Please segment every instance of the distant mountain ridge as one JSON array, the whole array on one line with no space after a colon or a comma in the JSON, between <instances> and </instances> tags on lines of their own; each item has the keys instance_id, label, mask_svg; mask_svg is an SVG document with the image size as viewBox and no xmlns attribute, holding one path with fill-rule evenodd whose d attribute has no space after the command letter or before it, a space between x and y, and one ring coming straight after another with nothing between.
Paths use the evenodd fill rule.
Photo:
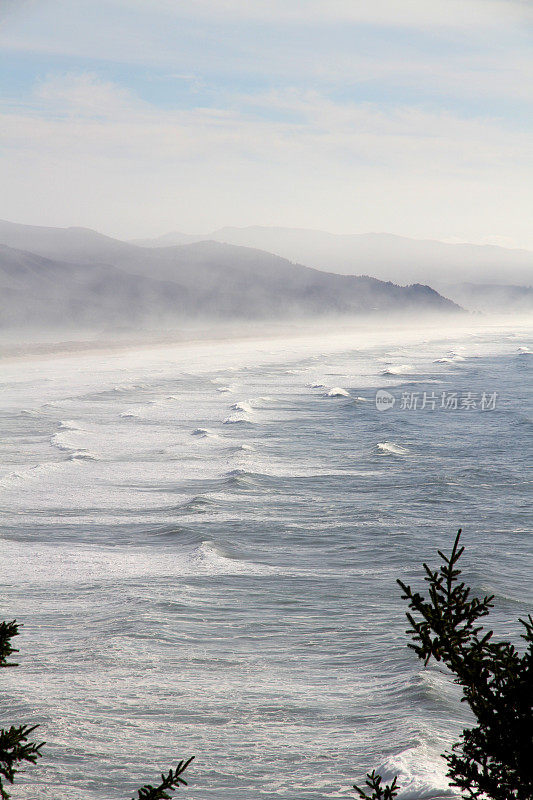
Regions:
<instances>
[{"instance_id":1,"label":"distant mountain ridge","mask_svg":"<svg viewBox=\"0 0 533 800\"><path fill-rule=\"evenodd\" d=\"M309 268L264 251L210 241L204 241L170 247L148 248L117 240L84 228L47 228L0 222L0 323L4 326L33 321L38 325L78 324L99 325L149 324L151 318L163 324L201 318L218 319L287 319L307 316L348 315L377 312L398 313L459 311L459 307L429 287L422 285L400 286L368 277L339 275Z\"/></svg>"},{"instance_id":2,"label":"distant mountain ridge","mask_svg":"<svg viewBox=\"0 0 533 800\"><path fill-rule=\"evenodd\" d=\"M375 233L357 234L333 234L315 230L253 226L243 228L225 227L204 236L190 236L176 232L152 240L138 240L145 246L158 247L207 239L262 249L316 268L344 274L368 274L383 280L390 280L401 284L414 282L447 284L463 282L500 284L509 283L530 286L533 282L533 253L525 250L505 248L493 245L452 244L433 240L418 240L390 234Z\"/></svg>"}]
</instances>

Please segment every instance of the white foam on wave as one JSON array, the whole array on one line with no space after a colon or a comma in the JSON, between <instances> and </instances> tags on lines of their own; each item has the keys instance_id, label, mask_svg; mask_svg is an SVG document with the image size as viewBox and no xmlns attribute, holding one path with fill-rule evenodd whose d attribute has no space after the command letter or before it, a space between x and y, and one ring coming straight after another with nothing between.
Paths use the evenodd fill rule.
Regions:
<instances>
[{"instance_id":1,"label":"white foam on wave","mask_svg":"<svg viewBox=\"0 0 533 800\"><path fill-rule=\"evenodd\" d=\"M234 469L226 472L226 484L239 487L257 487L257 480L250 472L244 469Z\"/></svg>"},{"instance_id":2,"label":"white foam on wave","mask_svg":"<svg viewBox=\"0 0 533 800\"><path fill-rule=\"evenodd\" d=\"M450 351L446 356L436 359L435 359L433 363L454 363L466 361L465 357L455 351Z\"/></svg>"},{"instance_id":3,"label":"white foam on wave","mask_svg":"<svg viewBox=\"0 0 533 800\"><path fill-rule=\"evenodd\" d=\"M121 581L134 578L170 576L176 578L199 575L233 574L260 575L273 573L275 569L266 565L232 558L226 554L212 541L205 541L188 552L182 552L179 558L171 558L152 549L106 547L102 546L67 546L45 545L35 542L18 542L11 540L2 540L2 549L5 556L0 567L0 579L3 583L20 585L26 582L36 585L59 586Z\"/></svg>"},{"instance_id":4,"label":"white foam on wave","mask_svg":"<svg viewBox=\"0 0 533 800\"><path fill-rule=\"evenodd\" d=\"M254 410L250 401L240 401L231 405L231 409L237 412L224 419L224 424L254 424L255 422L253 418L252 418Z\"/></svg>"},{"instance_id":5,"label":"white foam on wave","mask_svg":"<svg viewBox=\"0 0 533 800\"><path fill-rule=\"evenodd\" d=\"M446 773L446 765L440 754L442 752L441 747L444 743L431 745L424 741L415 746L407 749L387 759L384 764L384 772L393 775L398 775L398 783L401 788L401 797L410 798L414 800L434 800L436 793L443 797L457 797L450 788Z\"/></svg>"},{"instance_id":6,"label":"white foam on wave","mask_svg":"<svg viewBox=\"0 0 533 800\"><path fill-rule=\"evenodd\" d=\"M253 413L253 409L250 403L246 401L237 402L231 405L231 409L242 412L248 414Z\"/></svg>"},{"instance_id":7,"label":"white foam on wave","mask_svg":"<svg viewBox=\"0 0 533 800\"><path fill-rule=\"evenodd\" d=\"M6 486L18 485L32 479L41 481L44 476L59 470L60 471L64 469L65 465L65 461L59 461L55 462L47 462L20 468L3 476L0 480L0 484Z\"/></svg>"},{"instance_id":8,"label":"white foam on wave","mask_svg":"<svg viewBox=\"0 0 533 800\"><path fill-rule=\"evenodd\" d=\"M100 457L96 454L88 449L85 445L88 432L78 427L74 421L70 420L62 420L59 424L59 431L52 435L49 442L56 448L63 452L68 453L68 459L71 461L99 461Z\"/></svg>"},{"instance_id":9,"label":"white foam on wave","mask_svg":"<svg viewBox=\"0 0 533 800\"><path fill-rule=\"evenodd\" d=\"M275 569L266 565L243 561L228 557L213 541L205 541L190 555L191 566L193 569L197 566L204 574L235 574L258 575L270 574L276 571Z\"/></svg>"},{"instance_id":10,"label":"white foam on wave","mask_svg":"<svg viewBox=\"0 0 533 800\"><path fill-rule=\"evenodd\" d=\"M254 421L243 415L238 416L236 415L232 415L224 419L223 424L228 425L236 425L240 424L251 425L255 424Z\"/></svg>"},{"instance_id":11,"label":"white foam on wave","mask_svg":"<svg viewBox=\"0 0 533 800\"><path fill-rule=\"evenodd\" d=\"M51 444L58 449L65 452L75 451L75 450L79 449L79 438L77 441L72 434L79 433L81 432L76 429L67 428L64 432L60 431L52 435L50 439Z\"/></svg>"},{"instance_id":12,"label":"white foam on wave","mask_svg":"<svg viewBox=\"0 0 533 800\"><path fill-rule=\"evenodd\" d=\"M191 434L191 435L201 437L205 437L209 436L211 432L208 429L199 427L199 428L194 429Z\"/></svg>"},{"instance_id":13,"label":"white foam on wave","mask_svg":"<svg viewBox=\"0 0 533 800\"><path fill-rule=\"evenodd\" d=\"M58 426L60 430L79 431L81 430L74 421L70 420L61 420Z\"/></svg>"},{"instance_id":14,"label":"white foam on wave","mask_svg":"<svg viewBox=\"0 0 533 800\"><path fill-rule=\"evenodd\" d=\"M413 366L406 364L402 364L395 366L390 366L386 369L382 371L381 375L386 376L393 376L402 375L413 372Z\"/></svg>"},{"instance_id":15,"label":"white foam on wave","mask_svg":"<svg viewBox=\"0 0 533 800\"><path fill-rule=\"evenodd\" d=\"M198 427L191 432L191 436L193 436L199 439L209 439L210 441L215 440L220 440L221 437L216 433L209 429L201 427Z\"/></svg>"},{"instance_id":16,"label":"white foam on wave","mask_svg":"<svg viewBox=\"0 0 533 800\"><path fill-rule=\"evenodd\" d=\"M101 459L97 455L89 451L84 449L80 449L73 452L69 455L69 460L74 461L98 461Z\"/></svg>"},{"instance_id":17,"label":"white foam on wave","mask_svg":"<svg viewBox=\"0 0 533 800\"><path fill-rule=\"evenodd\" d=\"M378 450L385 454L400 455L404 455L410 453L406 448L396 444L392 442L381 442L377 444Z\"/></svg>"},{"instance_id":18,"label":"white foam on wave","mask_svg":"<svg viewBox=\"0 0 533 800\"><path fill-rule=\"evenodd\" d=\"M332 398L337 397L350 397L349 392L345 389L341 387L333 387L327 392L327 396Z\"/></svg>"}]
</instances>

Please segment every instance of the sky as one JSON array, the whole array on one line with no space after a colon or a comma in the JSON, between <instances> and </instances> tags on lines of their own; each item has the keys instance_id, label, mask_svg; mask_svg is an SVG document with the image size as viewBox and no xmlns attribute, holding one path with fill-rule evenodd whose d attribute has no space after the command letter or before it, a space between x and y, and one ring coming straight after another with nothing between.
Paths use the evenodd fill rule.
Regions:
<instances>
[{"instance_id":1,"label":"sky","mask_svg":"<svg viewBox=\"0 0 533 800\"><path fill-rule=\"evenodd\" d=\"M527 0L311 0L0 0L0 218L31 224L90 227L121 238L155 236L174 230L200 234L224 226L270 225L321 229L337 233L387 232L414 237L533 248L533 158L532 143L533 47L533 2Z\"/></svg>"}]
</instances>

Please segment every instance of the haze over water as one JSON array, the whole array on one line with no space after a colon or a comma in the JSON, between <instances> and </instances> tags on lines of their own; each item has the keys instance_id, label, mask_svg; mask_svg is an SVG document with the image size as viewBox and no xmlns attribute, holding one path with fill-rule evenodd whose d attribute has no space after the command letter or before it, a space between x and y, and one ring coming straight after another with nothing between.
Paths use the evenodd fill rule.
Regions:
<instances>
[{"instance_id":1,"label":"haze over water","mask_svg":"<svg viewBox=\"0 0 533 800\"><path fill-rule=\"evenodd\" d=\"M377 328L277 339L194 343L156 348L5 360L0 363L0 410L4 450L0 475L2 582L5 613L24 621L19 668L4 675L3 713L41 726L47 757L27 772L16 792L22 800L119 800L181 758L195 754L185 797L239 800L349 797L351 785L373 767L399 774L402 800L451 798L440 754L468 721L456 687L439 667L422 668L406 645L404 610L395 578L422 586L421 561L437 564L436 548L449 549L458 526L464 528L464 573L478 594L494 593L496 633L518 640L517 618L531 610L531 535L527 526L531 432L531 325L518 319L497 323L451 320L446 330ZM379 388L395 397L395 407L380 413L373 400ZM458 393L458 409L441 407L442 394ZM483 392L495 407L480 408Z\"/></svg>"}]
</instances>

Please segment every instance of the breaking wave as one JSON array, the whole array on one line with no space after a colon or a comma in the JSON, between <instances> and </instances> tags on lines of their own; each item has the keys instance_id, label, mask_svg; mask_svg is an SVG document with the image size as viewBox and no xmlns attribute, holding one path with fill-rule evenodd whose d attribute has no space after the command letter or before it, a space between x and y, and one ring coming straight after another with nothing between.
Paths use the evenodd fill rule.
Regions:
<instances>
[{"instance_id":1,"label":"breaking wave","mask_svg":"<svg viewBox=\"0 0 533 800\"><path fill-rule=\"evenodd\" d=\"M76 451L79 447L79 442L74 440L68 436L68 433L77 432L73 429L67 428L65 433L59 432L52 435L50 441L53 446L62 451L67 452Z\"/></svg>"},{"instance_id":2,"label":"breaking wave","mask_svg":"<svg viewBox=\"0 0 533 800\"><path fill-rule=\"evenodd\" d=\"M396 366L391 366L381 372L381 375L386 376L395 376L407 374L413 371L413 367L411 365L404 364Z\"/></svg>"},{"instance_id":3,"label":"breaking wave","mask_svg":"<svg viewBox=\"0 0 533 800\"><path fill-rule=\"evenodd\" d=\"M101 459L95 454L87 450L81 449L73 452L68 456L69 460L74 461L98 461Z\"/></svg>"},{"instance_id":4,"label":"breaking wave","mask_svg":"<svg viewBox=\"0 0 533 800\"><path fill-rule=\"evenodd\" d=\"M379 451L385 454L399 455L403 455L408 454L409 451L406 448L391 442L381 442L376 445Z\"/></svg>"},{"instance_id":5,"label":"breaking wave","mask_svg":"<svg viewBox=\"0 0 533 800\"><path fill-rule=\"evenodd\" d=\"M242 402L236 402L230 407L234 410L242 412L248 414L253 413L253 409L249 402L244 401Z\"/></svg>"},{"instance_id":6,"label":"breaking wave","mask_svg":"<svg viewBox=\"0 0 533 800\"><path fill-rule=\"evenodd\" d=\"M64 420L60 421L58 426L60 430L76 431L80 431L80 429L75 422L74 422L70 420Z\"/></svg>"}]
</instances>

